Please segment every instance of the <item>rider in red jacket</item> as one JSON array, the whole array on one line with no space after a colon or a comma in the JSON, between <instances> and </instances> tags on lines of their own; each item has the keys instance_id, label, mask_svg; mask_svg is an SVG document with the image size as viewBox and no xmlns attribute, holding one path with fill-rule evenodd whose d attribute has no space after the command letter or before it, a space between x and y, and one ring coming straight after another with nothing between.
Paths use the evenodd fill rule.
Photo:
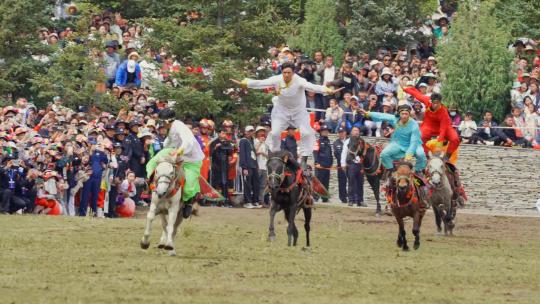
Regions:
<instances>
[{"instance_id":1,"label":"rider in red jacket","mask_svg":"<svg viewBox=\"0 0 540 304\"><path fill-rule=\"evenodd\" d=\"M437 136L438 142L442 144L444 141L448 141L448 145L445 157L445 160L448 161L453 153L457 150L460 144L460 139L456 131L452 126L448 110L442 103L442 96L437 93L432 94L431 97L424 95L417 89L413 87L408 87L403 90L412 96L416 99L424 104L426 108L424 119L420 128L423 145L426 155L428 155L428 150L425 144L433 137ZM453 199L457 200L460 195L463 200L458 200L461 206L466 197L463 187L461 184L457 168L450 166L454 177L454 194Z\"/></svg>"},{"instance_id":2,"label":"rider in red jacket","mask_svg":"<svg viewBox=\"0 0 540 304\"><path fill-rule=\"evenodd\" d=\"M425 144L433 137L437 136L437 140L440 142L448 141L448 145L445 158L449 159L453 152L456 151L460 143L460 139L456 131L452 126L448 110L441 102L442 96L437 93L432 94L431 97L422 94L420 91L413 87L408 87L403 90L412 96L416 99L424 104L426 108L424 119L420 129L422 136L421 136L425 153L428 154L428 150Z\"/></svg>"}]
</instances>

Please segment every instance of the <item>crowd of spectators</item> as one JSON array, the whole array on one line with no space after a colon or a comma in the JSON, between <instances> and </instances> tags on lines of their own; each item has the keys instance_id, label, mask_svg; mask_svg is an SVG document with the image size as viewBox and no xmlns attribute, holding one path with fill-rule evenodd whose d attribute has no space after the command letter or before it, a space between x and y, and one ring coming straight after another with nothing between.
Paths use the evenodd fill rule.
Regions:
<instances>
[{"instance_id":1,"label":"crowd of spectators","mask_svg":"<svg viewBox=\"0 0 540 304\"><path fill-rule=\"evenodd\" d=\"M115 217L117 208L130 201L143 206L149 201L145 164L162 148L167 132L167 124L159 119L159 112L172 106L173 102L152 97L151 82L156 81L177 85L169 75L180 70L206 75L210 72L203 68L182 66L166 49L156 50L145 48L143 41L144 28L123 18L120 13L104 12L93 16L88 40L101 40L104 49L89 55L102 65L107 79L105 85L110 94L127 102L130 107L114 114L95 106L72 109L65 107L61 96L55 97L45 108L39 109L25 98L4 97L6 105L0 113L0 143L2 147L0 173L0 211L4 213L22 212L86 216L89 209L93 215ZM343 140L356 127L363 136L388 136L392 131L390 125L372 121L360 114L359 109L391 113L401 104L410 104L414 110L412 116L419 120L423 119L425 107L403 91L403 87L414 85L426 96L441 91L434 44L447 42L453 11L425 21L421 28L426 37L422 42L395 50L378 49L375 56L349 51L340 58L341 66L334 65L338 54L306 53L285 46L270 48L268 58L261 59L259 67L278 75L282 62L296 62L296 73L314 83L343 89L338 95L307 94L307 106L313 113L313 127L324 133L339 133L339 140ZM191 127L206 156L202 174L226 199L223 205L229 205L232 193L243 189L246 206L251 208L268 204L268 197L264 194L268 148L264 140L271 126L269 120L261 119L260 125L242 128L227 120L217 126L210 118L196 121L184 116L184 121ZM539 90L540 60L536 41L529 39L519 39L509 49L516 54L515 81L511 94L512 111L499 126L489 111L484 113L481 121L476 124L473 113L450 107L449 114L465 142L513 146L536 146L540 141L538 130L540 123L540 94ZM68 43L79 43L70 38L75 29L68 27L60 30L42 28L38 31L43 44L57 45L59 53ZM68 20L77 13L76 5L65 5L56 11L54 18ZM284 136L282 147L296 154L295 130L291 128ZM257 155L257 163L251 163L241 156L252 152ZM340 184L340 200L347 203L347 196ZM33 60L48 61L49 57L37 56ZM330 155L338 155L335 149Z\"/></svg>"}]
</instances>

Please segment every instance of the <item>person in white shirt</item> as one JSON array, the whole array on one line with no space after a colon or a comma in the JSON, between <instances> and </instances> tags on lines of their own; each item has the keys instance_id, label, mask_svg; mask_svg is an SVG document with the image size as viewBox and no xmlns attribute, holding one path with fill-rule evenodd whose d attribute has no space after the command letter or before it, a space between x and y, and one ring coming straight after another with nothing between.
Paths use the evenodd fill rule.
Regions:
<instances>
[{"instance_id":1,"label":"person in white shirt","mask_svg":"<svg viewBox=\"0 0 540 304\"><path fill-rule=\"evenodd\" d=\"M470 141L473 136L477 131L477 126L476 122L472 119L473 115L471 111L467 111L464 119L460 124L458 130L459 128L461 138L464 140L464 143L470 143Z\"/></svg>"},{"instance_id":2,"label":"person in white shirt","mask_svg":"<svg viewBox=\"0 0 540 304\"><path fill-rule=\"evenodd\" d=\"M266 143L266 128L263 126L257 126L255 133L254 145L256 153L256 157L258 166L259 180L260 189L259 194L259 201L265 206L267 205L264 200L267 181L267 169L268 153L269 149Z\"/></svg>"},{"instance_id":3,"label":"person in white shirt","mask_svg":"<svg viewBox=\"0 0 540 304\"><path fill-rule=\"evenodd\" d=\"M302 159L302 168L307 169L307 157L312 153L315 143L315 133L310 124L309 114L306 109L306 91L311 91L317 93L327 93L332 95L341 90L333 90L325 86L316 85L311 83L294 73L294 64L287 62L282 65L282 74L274 76L264 80L259 80L245 79L241 82L234 79L230 79L235 83L240 85L245 88L263 89L272 87L277 95L272 100L274 106L271 114L272 128L268 141L271 153L280 151L281 136L281 132L290 126L293 126L299 129L301 134L300 147Z\"/></svg>"},{"instance_id":4,"label":"person in white shirt","mask_svg":"<svg viewBox=\"0 0 540 304\"><path fill-rule=\"evenodd\" d=\"M176 113L171 108L167 108L160 111L159 116L160 119L166 121L166 127L169 127L169 133L163 144L164 148L150 160L146 166L147 174L148 179L152 176L157 165L157 161L163 154L172 154L170 155L182 154L182 165L184 173L185 181L183 189L182 201L185 203L183 211L183 217L188 218L191 214L192 204L197 195L200 191L199 179L202 162L205 156L200 145L191 130L180 120L175 120Z\"/></svg>"}]
</instances>

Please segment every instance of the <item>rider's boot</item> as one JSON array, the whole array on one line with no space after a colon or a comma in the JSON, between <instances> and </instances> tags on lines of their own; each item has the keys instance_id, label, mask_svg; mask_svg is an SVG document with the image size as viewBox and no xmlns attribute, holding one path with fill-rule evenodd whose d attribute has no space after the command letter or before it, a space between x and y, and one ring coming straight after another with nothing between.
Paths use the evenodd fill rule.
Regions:
<instances>
[{"instance_id":1,"label":"rider's boot","mask_svg":"<svg viewBox=\"0 0 540 304\"><path fill-rule=\"evenodd\" d=\"M182 215L184 219L186 219L190 217L192 212L193 207L193 203L195 202L196 197L194 197L188 200L189 201L184 202L184 206L182 209Z\"/></svg>"}]
</instances>

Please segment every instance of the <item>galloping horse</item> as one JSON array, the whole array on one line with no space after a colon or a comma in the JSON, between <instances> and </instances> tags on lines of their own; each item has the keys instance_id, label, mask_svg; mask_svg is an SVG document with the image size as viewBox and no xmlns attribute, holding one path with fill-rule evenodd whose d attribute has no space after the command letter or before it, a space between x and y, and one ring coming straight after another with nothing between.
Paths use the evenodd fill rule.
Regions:
<instances>
[{"instance_id":1,"label":"galloping horse","mask_svg":"<svg viewBox=\"0 0 540 304\"><path fill-rule=\"evenodd\" d=\"M413 165L408 162L401 162L397 167L396 171L390 178L391 189L387 193L387 200L390 204L392 212L396 219L399 226L399 231L397 241L397 245L405 251L409 250L407 243L404 222L404 218L408 216L413 218L413 227L412 231L415 237L414 246L415 251L420 247L420 229L422 221L426 211L423 199L424 196L420 193L421 189L414 183L416 179L413 173Z\"/></svg>"},{"instance_id":2,"label":"galloping horse","mask_svg":"<svg viewBox=\"0 0 540 304\"><path fill-rule=\"evenodd\" d=\"M381 212L380 195L380 184L382 176L382 169L380 157L380 150L378 147L365 142L361 137L350 137L348 148L347 163L348 163L357 157L359 157L363 166L363 171L374 194L376 201L376 212L379 216Z\"/></svg>"},{"instance_id":3,"label":"galloping horse","mask_svg":"<svg viewBox=\"0 0 540 304\"><path fill-rule=\"evenodd\" d=\"M288 241L288 246L297 246L298 230L295 224L295 218L298 211L303 208L305 222L304 226L306 233L306 246L310 247L310 223L312 215L312 211L311 207L313 203L310 187L306 187L299 183L307 183L307 180L301 181L303 177L301 173L296 174L298 166L289 152L282 151L280 152L270 153L267 164L268 180L268 185L271 196L270 217L269 233L268 240L273 242L276 237L274 229L274 221L276 213L283 209L288 225L287 229Z\"/></svg>"},{"instance_id":4,"label":"galloping horse","mask_svg":"<svg viewBox=\"0 0 540 304\"><path fill-rule=\"evenodd\" d=\"M149 238L151 231L152 223L156 215L161 215L161 220L163 229L158 248L168 250L171 256L176 255L174 244L174 239L176 235L178 227L183 219L181 212L183 207L181 200L182 194L182 185L184 180L184 176L182 168L182 161L180 157L176 158L168 155L164 155L158 161L151 187L153 188L151 204L147 216L146 227L140 245L142 249L146 249L150 246Z\"/></svg>"},{"instance_id":5,"label":"galloping horse","mask_svg":"<svg viewBox=\"0 0 540 304\"><path fill-rule=\"evenodd\" d=\"M452 201L453 192L444 160L439 156L430 153L430 158L427 165L427 178L431 187L429 200L434 212L438 233L442 232L441 223L444 220L444 235L453 234L453 229L455 225L453 221L455 214L455 207Z\"/></svg>"}]
</instances>

